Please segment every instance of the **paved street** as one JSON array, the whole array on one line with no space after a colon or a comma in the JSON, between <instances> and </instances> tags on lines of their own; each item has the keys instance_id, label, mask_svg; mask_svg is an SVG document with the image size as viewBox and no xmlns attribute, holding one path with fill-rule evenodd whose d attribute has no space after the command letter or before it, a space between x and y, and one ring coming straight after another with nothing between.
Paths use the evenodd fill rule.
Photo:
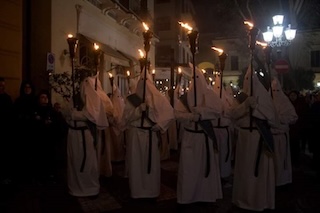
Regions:
<instances>
[{"instance_id":1,"label":"paved street","mask_svg":"<svg viewBox=\"0 0 320 213\"><path fill-rule=\"evenodd\" d=\"M251 212L235 208L231 203L232 187L232 178L230 178L228 186L223 188L224 198L213 204L202 203L198 203L187 205L178 205L176 202L176 185L178 162L178 152L172 152L170 158L162 161L162 175L161 194L157 200L134 200L129 197L128 179L124 177L124 163L113 163L113 177L101 179L101 192L97 198L76 198L71 196L67 193L64 181L42 185L23 184L1 190L1 207L0 212L17 213L21 212L40 213L62 213L67 212L78 213L91 213L108 212L112 213L135 212L146 212L151 213L164 212L168 213L175 212L187 213L192 212L211 212L224 213ZM320 213L320 183L316 181L315 174L310 167L311 163L309 155L302 155L303 166L293 171L293 184L286 186L277 188L276 193L276 209L264 212L285 213Z\"/></svg>"}]
</instances>

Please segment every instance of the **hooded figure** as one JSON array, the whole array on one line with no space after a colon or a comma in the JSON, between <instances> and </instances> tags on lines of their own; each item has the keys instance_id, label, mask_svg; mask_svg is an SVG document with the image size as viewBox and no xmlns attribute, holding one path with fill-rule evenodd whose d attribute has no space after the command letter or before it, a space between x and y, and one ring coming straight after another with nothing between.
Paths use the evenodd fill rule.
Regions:
<instances>
[{"instance_id":1,"label":"hooded figure","mask_svg":"<svg viewBox=\"0 0 320 213\"><path fill-rule=\"evenodd\" d=\"M229 95L222 84L221 86L221 75L216 75L214 84L213 89L214 91L220 99L222 103L223 107L223 111L219 119L213 121L213 124L218 146L219 148L219 152L220 172L221 178L226 178L230 176L232 171L231 164L232 142L231 138L232 134L232 128L230 116L231 105L230 104L231 97L228 97Z\"/></svg>"},{"instance_id":2,"label":"hooded figure","mask_svg":"<svg viewBox=\"0 0 320 213\"><path fill-rule=\"evenodd\" d=\"M235 121L236 128L238 129L238 138L236 146L235 159L232 201L237 207L249 210L258 211L262 211L265 209L275 209L275 183L274 160L272 153L272 135L268 126L276 125L276 114L272 99L269 93L261 83L255 73L252 72L250 65L244 78L243 93L239 97L239 103L232 108L232 117ZM240 100L241 96L245 97Z\"/></svg>"},{"instance_id":3,"label":"hooded figure","mask_svg":"<svg viewBox=\"0 0 320 213\"><path fill-rule=\"evenodd\" d=\"M114 161L123 161L125 158L125 151L124 136L124 132L120 124L121 124L121 120L122 118L125 105L125 102L121 94L119 89L114 83L113 88L113 92L111 96L111 100L113 104L114 108L114 110L113 114L109 117L110 123L110 136L111 136L110 140L110 144L111 146L109 150L111 150L111 160Z\"/></svg>"},{"instance_id":4,"label":"hooded figure","mask_svg":"<svg viewBox=\"0 0 320 213\"><path fill-rule=\"evenodd\" d=\"M96 130L103 130L109 125L108 122L106 112L113 110L112 104L110 100L103 90L102 90L100 82L98 80L97 90L95 90L95 77L86 77L80 85L80 93L84 106L81 111L73 110L71 112L71 119L68 120L69 126L67 150L68 157L67 174L69 193L74 196L84 197L85 196L94 196L98 195L100 188L99 178L100 174L99 163L100 158L97 154L97 148L99 151L100 138Z\"/></svg>"},{"instance_id":5,"label":"hooded figure","mask_svg":"<svg viewBox=\"0 0 320 213\"><path fill-rule=\"evenodd\" d=\"M152 78L149 74L145 80L142 72L137 84L135 92L127 97L125 103L125 107L122 119L122 124L125 124L126 132L126 157L128 170L129 184L132 198L155 198L159 196L160 192L160 157L159 142L160 132L165 132L174 120L174 114L173 109L167 98L158 91L151 80ZM143 98L145 94L145 103L142 102Z\"/></svg>"},{"instance_id":6,"label":"hooded figure","mask_svg":"<svg viewBox=\"0 0 320 213\"><path fill-rule=\"evenodd\" d=\"M272 128L272 130L274 141L274 150L276 178L276 185L278 186L287 184L292 182L292 172L291 157L290 148L289 129L289 125L295 123L298 118L297 114L293 105L287 96L283 92L280 84L278 78L274 77L271 84L273 100L280 123L278 128Z\"/></svg>"},{"instance_id":7,"label":"hooded figure","mask_svg":"<svg viewBox=\"0 0 320 213\"><path fill-rule=\"evenodd\" d=\"M181 122L184 129L182 134L180 158L179 163L177 189L177 202L180 204L185 204L197 202L214 202L218 199L222 198L222 192L220 176L219 161L219 156L217 151L213 150L217 148L215 139L208 133L213 132L212 120L218 119L222 111L222 104L218 96L209 88L202 72L198 69L196 69L196 76L192 79L190 90L181 97L180 98L176 97L174 106L176 118ZM194 86L195 82L196 88Z\"/></svg>"}]
</instances>

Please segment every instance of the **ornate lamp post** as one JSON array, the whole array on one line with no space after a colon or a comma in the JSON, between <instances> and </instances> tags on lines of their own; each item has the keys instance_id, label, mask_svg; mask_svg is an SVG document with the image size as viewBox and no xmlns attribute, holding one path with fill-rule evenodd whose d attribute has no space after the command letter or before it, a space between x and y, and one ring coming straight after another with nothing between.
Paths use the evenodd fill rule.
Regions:
<instances>
[{"instance_id":1,"label":"ornate lamp post","mask_svg":"<svg viewBox=\"0 0 320 213\"><path fill-rule=\"evenodd\" d=\"M273 27L267 26L267 31L263 33L262 32L264 41L268 43L268 46L273 47L271 48L277 47L279 48L283 46L289 46L296 35L296 29L292 29L290 24L285 28L283 25L284 16L282 15L277 15L273 16ZM279 73L281 82L282 86L283 84L283 77L282 73ZM281 50L276 51L280 54ZM280 56L278 54L278 60Z\"/></svg>"},{"instance_id":2,"label":"ornate lamp post","mask_svg":"<svg viewBox=\"0 0 320 213\"><path fill-rule=\"evenodd\" d=\"M292 29L290 24L284 29L283 23L284 17L283 15L277 15L273 16L273 27L267 26L267 31L263 33L263 37L265 41L266 42L267 42L269 46L274 47L288 46L295 37L296 35L296 29Z\"/></svg>"},{"instance_id":3,"label":"ornate lamp post","mask_svg":"<svg viewBox=\"0 0 320 213\"><path fill-rule=\"evenodd\" d=\"M75 90L75 80L74 63L75 54L76 52L78 43L78 39L71 34L69 34L67 40L69 47L69 54L71 62L72 72L71 76L72 78L72 84L73 96L72 94L73 101L73 105L76 109L77 107L76 103Z\"/></svg>"}]
</instances>

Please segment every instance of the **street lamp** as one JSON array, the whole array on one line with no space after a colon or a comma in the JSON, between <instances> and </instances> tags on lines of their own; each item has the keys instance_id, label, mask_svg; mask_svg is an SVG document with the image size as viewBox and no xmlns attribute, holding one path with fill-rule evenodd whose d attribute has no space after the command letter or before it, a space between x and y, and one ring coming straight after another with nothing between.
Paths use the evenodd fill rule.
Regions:
<instances>
[{"instance_id":1,"label":"street lamp","mask_svg":"<svg viewBox=\"0 0 320 213\"><path fill-rule=\"evenodd\" d=\"M194 91L194 107L197 107L197 99L196 74L195 57L195 53L197 49L198 39L199 35L198 31L194 30L193 29L188 23L178 22L183 28L187 29L190 48L192 55L193 73L194 83L193 87ZM195 129L198 130L197 123L195 123Z\"/></svg>"},{"instance_id":2,"label":"street lamp","mask_svg":"<svg viewBox=\"0 0 320 213\"><path fill-rule=\"evenodd\" d=\"M276 15L274 16L273 17L273 22L274 26L273 27L267 26L267 31L263 33L263 37L265 42L267 42L269 46L274 47L288 46L295 37L296 33L296 29L292 29L290 24L288 24L288 27L284 29L283 23L284 17L283 15Z\"/></svg>"}]
</instances>

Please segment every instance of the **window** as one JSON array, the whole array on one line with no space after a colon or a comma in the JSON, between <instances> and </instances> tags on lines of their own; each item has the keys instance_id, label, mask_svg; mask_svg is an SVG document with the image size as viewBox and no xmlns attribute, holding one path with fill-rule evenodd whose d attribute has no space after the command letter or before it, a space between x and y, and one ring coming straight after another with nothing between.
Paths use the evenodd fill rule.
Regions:
<instances>
[{"instance_id":1,"label":"window","mask_svg":"<svg viewBox=\"0 0 320 213\"><path fill-rule=\"evenodd\" d=\"M157 32L160 31L169 31L171 28L170 24L171 18L169 17L160 17L156 19L155 22L155 28Z\"/></svg>"},{"instance_id":2,"label":"window","mask_svg":"<svg viewBox=\"0 0 320 213\"><path fill-rule=\"evenodd\" d=\"M231 58L231 69L232 71L237 70L239 70L238 56L231 56L230 60Z\"/></svg>"},{"instance_id":3,"label":"window","mask_svg":"<svg viewBox=\"0 0 320 213\"><path fill-rule=\"evenodd\" d=\"M320 67L320 51L311 51L311 67Z\"/></svg>"}]
</instances>

